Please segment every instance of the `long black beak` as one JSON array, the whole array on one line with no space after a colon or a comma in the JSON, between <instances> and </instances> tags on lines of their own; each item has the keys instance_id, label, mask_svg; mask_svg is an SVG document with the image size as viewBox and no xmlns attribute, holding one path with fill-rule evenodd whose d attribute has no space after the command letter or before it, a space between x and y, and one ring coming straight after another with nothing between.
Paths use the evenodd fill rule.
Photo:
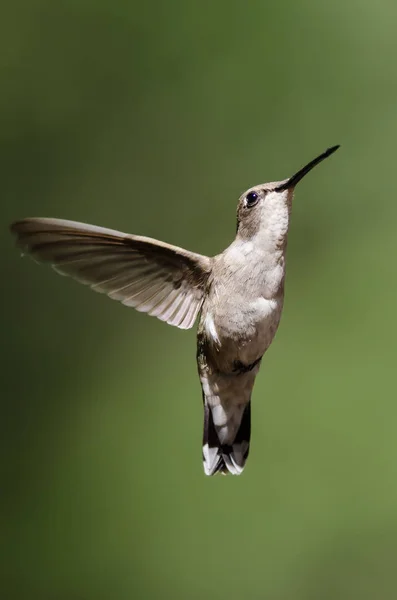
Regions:
<instances>
[{"instance_id":1,"label":"long black beak","mask_svg":"<svg viewBox=\"0 0 397 600\"><path fill-rule=\"evenodd\" d=\"M308 173L317 165L336 151L340 146L336 145L329 148L324 152L316 158L310 162L304 167L291 177L280 185L274 189L276 191L283 191L289 188L293 187Z\"/></svg>"}]
</instances>

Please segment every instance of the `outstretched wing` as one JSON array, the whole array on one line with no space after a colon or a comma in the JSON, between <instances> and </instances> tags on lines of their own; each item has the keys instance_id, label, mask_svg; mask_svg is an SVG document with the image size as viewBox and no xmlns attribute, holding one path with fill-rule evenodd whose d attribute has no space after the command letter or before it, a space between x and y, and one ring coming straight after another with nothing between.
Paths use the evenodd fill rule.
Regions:
<instances>
[{"instance_id":1,"label":"outstretched wing","mask_svg":"<svg viewBox=\"0 0 397 600\"><path fill-rule=\"evenodd\" d=\"M192 327L202 304L203 296L211 267L211 262L209 258L150 238L132 235L91 225L65 220L46 218L29 218L14 223L10 229L17 237L17 243L24 253L28 253L37 261L51 263L57 272L70 276L95 290L136 309L154 316L172 325L185 329Z\"/></svg>"}]
</instances>

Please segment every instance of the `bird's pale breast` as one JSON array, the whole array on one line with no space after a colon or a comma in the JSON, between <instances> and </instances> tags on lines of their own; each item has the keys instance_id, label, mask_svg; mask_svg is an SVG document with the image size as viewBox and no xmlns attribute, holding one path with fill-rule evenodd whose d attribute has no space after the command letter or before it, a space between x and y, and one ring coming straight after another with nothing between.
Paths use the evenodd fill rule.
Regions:
<instances>
[{"instance_id":1,"label":"bird's pale breast","mask_svg":"<svg viewBox=\"0 0 397 600\"><path fill-rule=\"evenodd\" d=\"M205 335L213 351L214 359L223 365L231 364L238 360L245 365L249 365L262 356L270 345L276 332L280 319L282 307L282 299L275 299L269 300L262 297L249 302L242 300L236 303L236 297L232 300L226 298L215 305L203 307L202 323Z\"/></svg>"}]
</instances>

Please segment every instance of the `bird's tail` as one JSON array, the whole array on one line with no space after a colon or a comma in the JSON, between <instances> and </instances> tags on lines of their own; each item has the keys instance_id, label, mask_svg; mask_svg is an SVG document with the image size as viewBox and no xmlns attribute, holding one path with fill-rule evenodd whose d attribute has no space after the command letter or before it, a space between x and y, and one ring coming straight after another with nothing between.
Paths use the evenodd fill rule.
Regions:
<instances>
[{"instance_id":1,"label":"bird's tail","mask_svg":"<svg viewBox=\"0 0 397 600\"><path fill-rule=\"evenodd\" d=\"M224 409L219 405L211 408L208 401L204 396L204 421L203 444L203 461L205 474L210 476L218 473L239 475L243 471L249 452L251 417L250 400L242 411L239 407L229 407L234 413L224 425L218 425L217 420L221 411L224 414Z\"/></svg>"}]
</instances>

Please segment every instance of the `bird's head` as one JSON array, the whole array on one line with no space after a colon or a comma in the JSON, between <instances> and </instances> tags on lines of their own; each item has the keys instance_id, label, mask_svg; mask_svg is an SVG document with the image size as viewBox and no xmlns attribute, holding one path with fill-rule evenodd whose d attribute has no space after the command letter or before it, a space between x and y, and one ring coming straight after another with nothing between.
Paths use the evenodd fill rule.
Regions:
<instances>
[{"instance_id":1,"label":"bird's head","mask_svg":"<svg viewBox=\"0 0 397 600\"><path fill-rule=\"evenodd\" d=\"M284 242L288 229L289 218L295 187L300 180L318 164L338 149L338 145L330 148L310 162L291 177L282 181L266 183L250 188L240 197L237 212L237 236L241 239L252 240L256 237L267 238L269 242L275 241Z\"/></svg>"}]
</instances>

